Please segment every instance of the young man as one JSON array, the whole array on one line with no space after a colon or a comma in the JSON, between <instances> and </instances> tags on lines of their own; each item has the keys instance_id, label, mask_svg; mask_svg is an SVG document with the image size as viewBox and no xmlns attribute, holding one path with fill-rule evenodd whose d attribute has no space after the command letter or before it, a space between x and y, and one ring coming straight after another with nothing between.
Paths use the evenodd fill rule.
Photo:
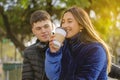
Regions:
<instances>
[{"instance_id":1,"label":"young man","mask_svg":"<svg viewBox=\"0 0 120 80\"><path fill-rule=\"evenodd\" d=\"M50 15L45 11L39 10L34 12L33 11L33 15L32 13L30 20L30 23L32 27L32 31L33 33L37 38L37 39L36 43L30 46L24 50L24 54L23 67L22 76L22 80L49 80L46 77L44 70L44 66L45 52L48 47L48 43L49 37L52 32L53 26Z\"/></svg>"}]
</instances>

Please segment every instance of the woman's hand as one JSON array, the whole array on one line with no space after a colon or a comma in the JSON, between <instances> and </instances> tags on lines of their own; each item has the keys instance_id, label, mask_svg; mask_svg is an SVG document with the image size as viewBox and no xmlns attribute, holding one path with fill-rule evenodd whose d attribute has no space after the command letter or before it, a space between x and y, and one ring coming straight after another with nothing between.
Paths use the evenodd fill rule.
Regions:
<instances>
[{"instance_id":1,"label":"woman's hand","mask_svg":"<svg viewBox=\"0 0 120 80\"><path fill-rule=\"evenodd\" d=\"M55 47L55 46L53 42L55 40L55 36L56 35L52 34L49 40L49 46L51 53L57 53L55 52L59 51L60 47Z\"/></svg>"}]
</instances>

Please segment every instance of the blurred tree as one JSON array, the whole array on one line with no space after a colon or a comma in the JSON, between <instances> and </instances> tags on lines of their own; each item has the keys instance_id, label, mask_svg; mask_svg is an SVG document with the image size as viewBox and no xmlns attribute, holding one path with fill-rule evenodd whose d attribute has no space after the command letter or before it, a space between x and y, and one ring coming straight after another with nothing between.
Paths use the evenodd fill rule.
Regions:
<instances>
[{"instance_id":1,"label":"blurred tree","mask_svg":"<svg viewBox=\"0 0 120 80\"><path fill-rule=\"evenodd\" d=\"M120 40L119 36L120 34L120 9L119 4L120 6L119 0L1 0L0 3L0 38L9 38L20 51L23 51L24 47L25 48L24 44L26 40L30 39L32 35L31 32L29 21L30 16L32 12L38 9L43 9L49 12L51 15L53 19L53 22L56 18L57 19L59 20L62 12L65 9L73 5L75 5L79 6L83 8L87 11L91 18L95 27L98 31L101 37L105 40L110 43L114 43L115 42L117 44L109 44L113 47L114 51L115 51L115 48L120 46L118 44ZM117 54L116 53L116 52L113 53Z\"/></svg>"},{"instance_id":2,"label":"blurred tree","mask_svg":"<svg viewBox=\"0 0 120 80\"><path fill-rule=\"evenodd\" d=\"M91 6L90 6L93 11L94 9L95 14L96 14L94 18L93 17L93 22L95 26L98 31L98 33L99 31L101 36L105 41L106 39L107 44L108 42L109 44L112 49L113 55L115 58L114 57L115 61L113 62L117 62L119 57L118 56L116 49L119 48L120 48L120 8L119 4L120 6L119 0L113 0L115 1L111 0L99 0L95 1L97 0L92 0L92 2Z\"/></svg>"},{"instance_id":3,"label":"blurred tree","mask_svg":"<svg viewBox=\"0 0 120 80\"><path fill-rule=\"evenodd\" d=\"M24 43L26 39L30 39L31 35L31 28L29 23L29 19L32 12L38 9L43 9L49 12L53 18L54 19L56 18L56 14L57 14L57 18L61 17L60 16L60 12L65 8L60 8L58 4L58 6L54 5L56 4L56 1L54 0L55 1L49 0L2 0L0 3L0 15L1 13L0 18L0 37L3 38L3 37L6 38L10 39L14 44L20 51L23 51L25 47L24 44Z\"/></svg>"}]
</instances>

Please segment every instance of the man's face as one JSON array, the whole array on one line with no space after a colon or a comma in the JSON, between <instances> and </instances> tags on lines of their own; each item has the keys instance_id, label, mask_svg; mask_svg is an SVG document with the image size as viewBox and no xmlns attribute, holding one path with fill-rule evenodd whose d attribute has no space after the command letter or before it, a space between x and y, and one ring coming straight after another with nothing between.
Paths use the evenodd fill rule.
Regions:
<instances>
[{"instance_id":1,"label":"man's face","mask_svg":"<svg viewBox=\"0 0 120 80\"><path fill-rule=\"evenodd\" d=\"M45 20L43 21L39 21L35 23L33 23L32 27L32 31L35 36L42 42L48 42L49 40L50 35L51 35L52 30L53 26L52 28L52 22L49 20Z\"/></svg>"}]
</instances>

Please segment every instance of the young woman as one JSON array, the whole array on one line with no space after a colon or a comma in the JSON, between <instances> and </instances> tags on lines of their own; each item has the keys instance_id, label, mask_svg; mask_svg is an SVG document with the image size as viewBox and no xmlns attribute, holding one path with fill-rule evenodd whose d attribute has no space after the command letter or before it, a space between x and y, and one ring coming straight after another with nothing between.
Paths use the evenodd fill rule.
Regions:
<instances>
[{"instance_id":1,"label":"young woman","mask_svg":"<svg viewBox=\"0 0 120 80\"><path fill-rule=\"evenodd\" d=\"M50 80L107 80L107 75L110 70L111 66L111 56L108 47L103 40L99 37L94 28L88 15L82 8L76 7L72 7L65 11L62 17L61 27L65 29L67 33L66 38L63 44L59 49L54 47L53 42L55 35L51 36L49 44L49 48L50 47L46 52L45 68L46 74L49 79Z\"/></svg>"}]
</instances>

